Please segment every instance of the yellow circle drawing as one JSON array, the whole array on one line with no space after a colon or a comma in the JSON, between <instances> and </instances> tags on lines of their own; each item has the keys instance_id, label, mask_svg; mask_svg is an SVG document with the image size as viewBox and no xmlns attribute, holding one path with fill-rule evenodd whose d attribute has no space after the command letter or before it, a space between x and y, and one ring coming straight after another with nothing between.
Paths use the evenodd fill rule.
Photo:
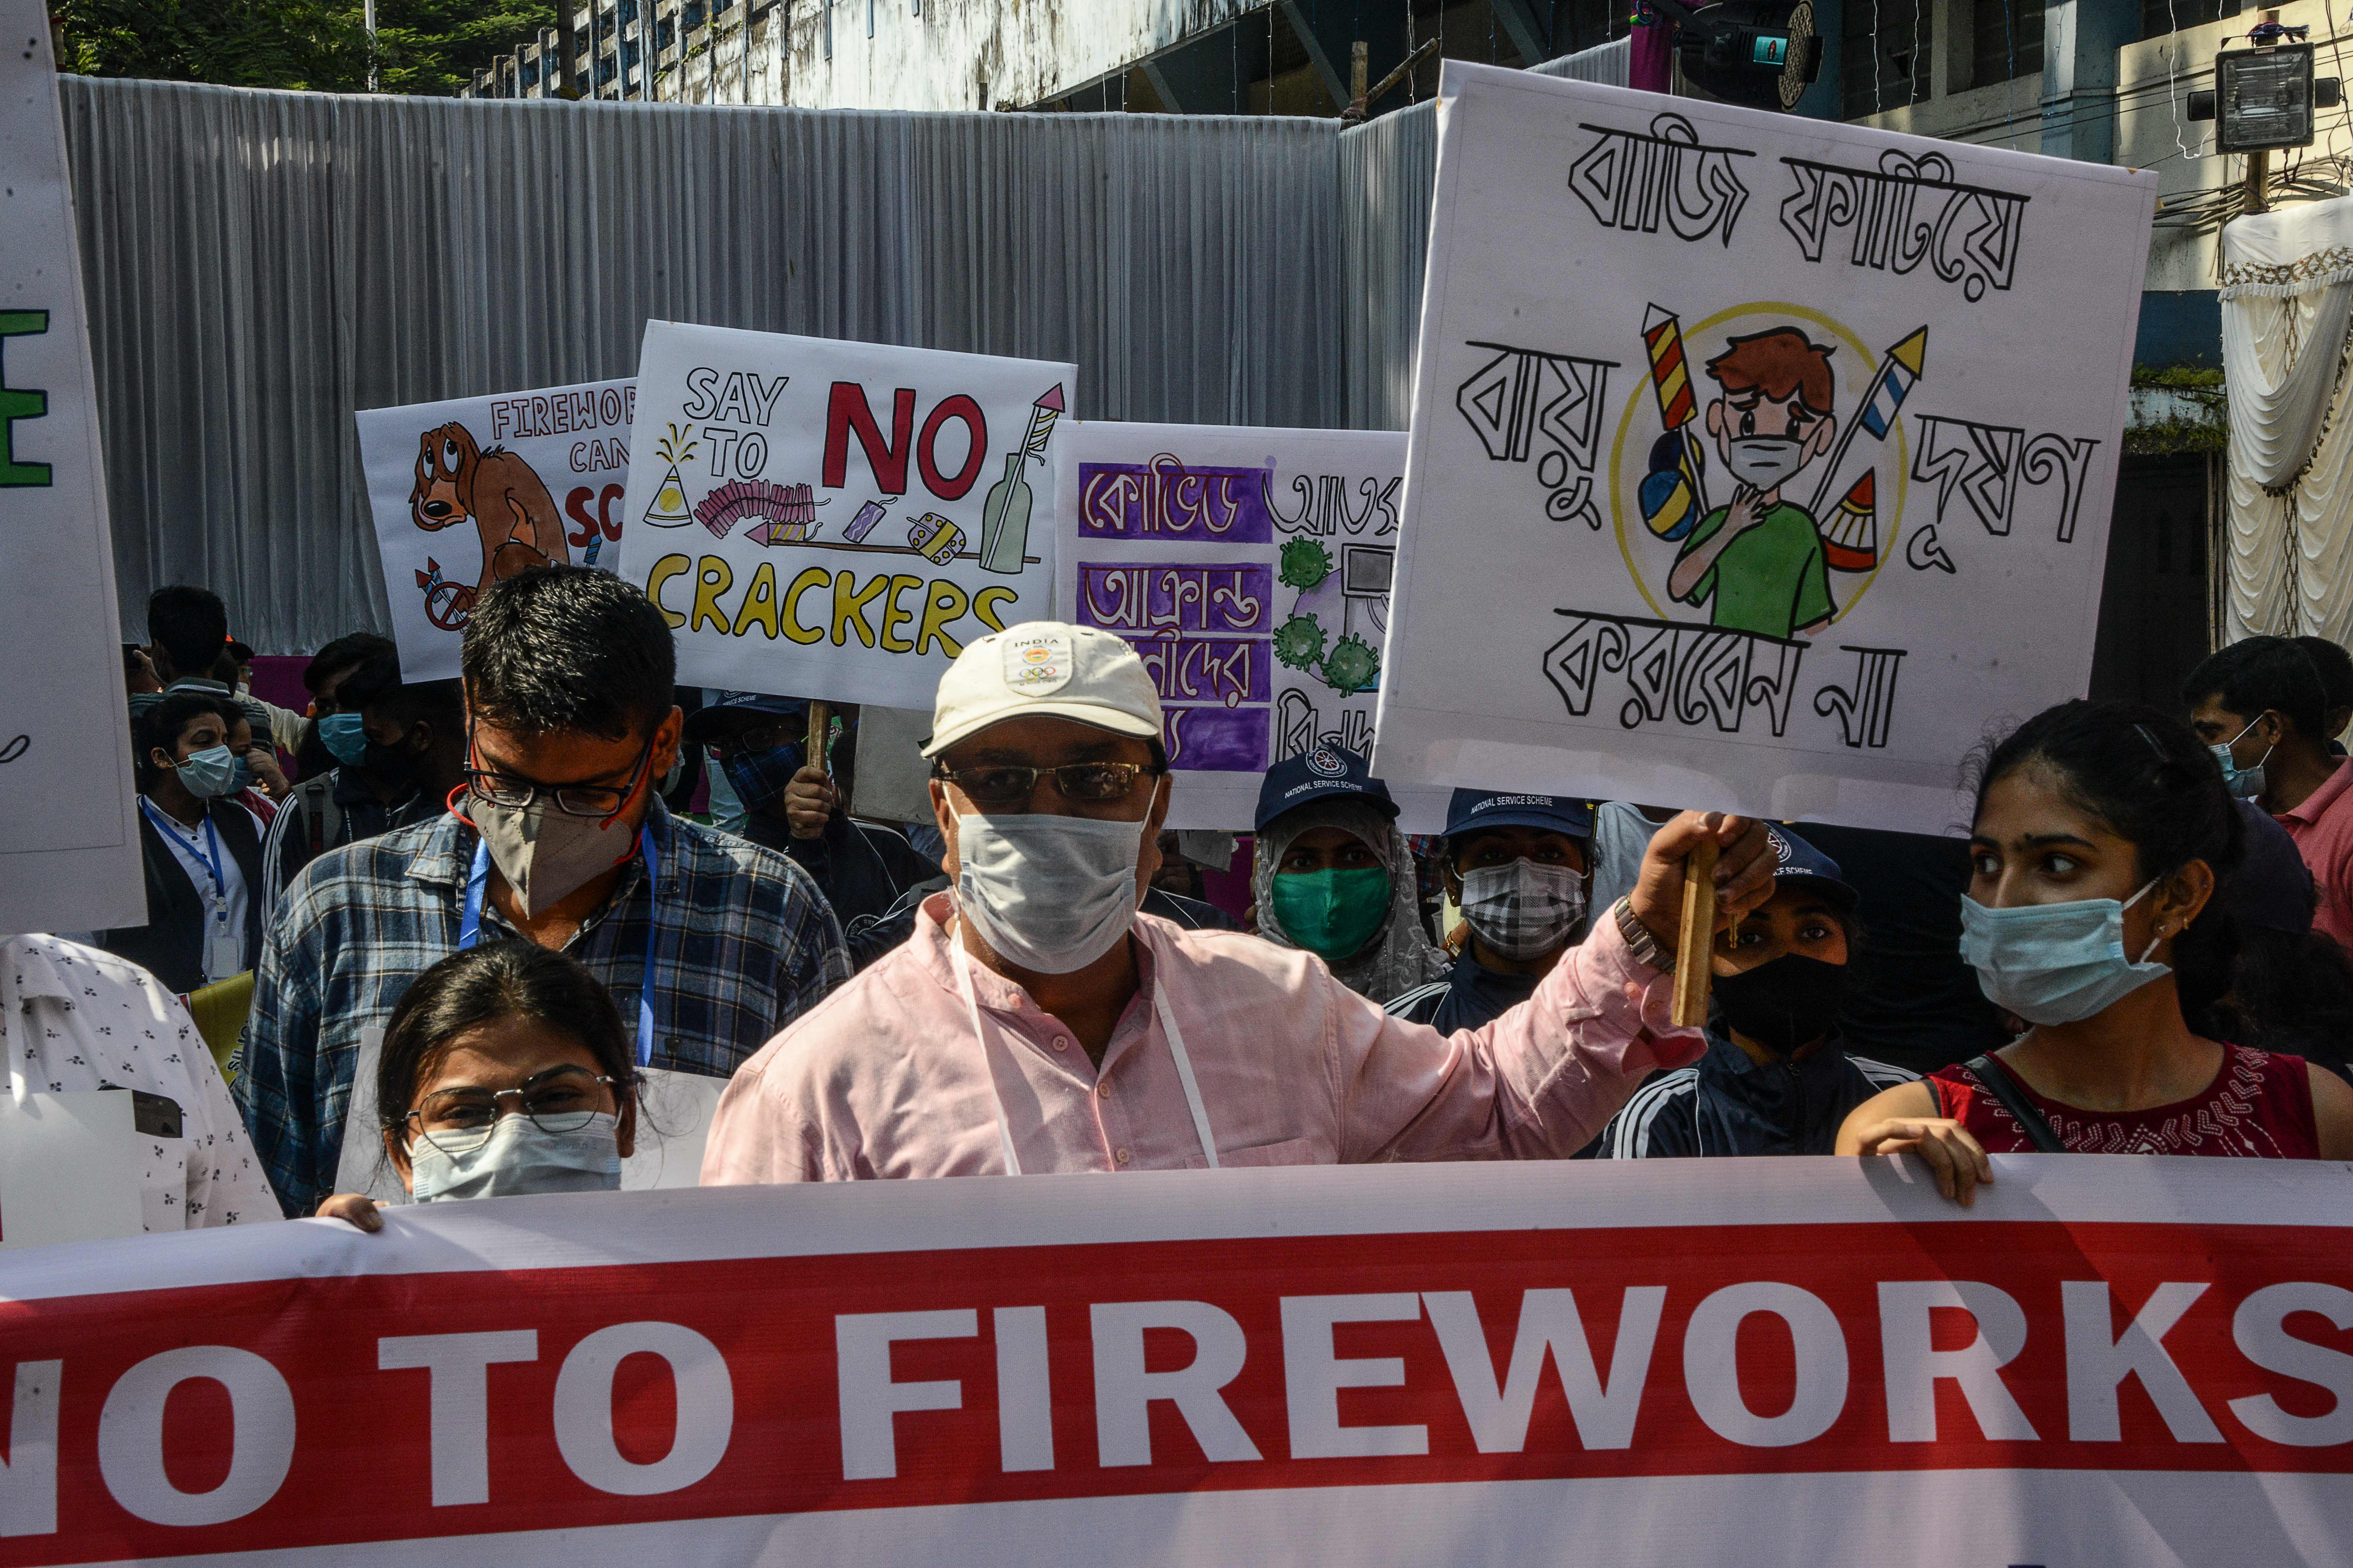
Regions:
<instances>
[{"instance_id":1,"label":"yellow circle drawing","mask_svg":"<svg viewBox=\"0 0 2353 1568\"><path fill-rule=\"evenodd\" d=\"M1790 302L1767 300L1731 306L1682 330L1686 344L1713 329L1745 317L1799 318L1831 332L1854 353L1847 364L1865 398L1871 395L1882 356L1843 324L1820 311ZM1609 479L1611 517L1620 552L1632 580L1654 616L1662 621L1673 618L1652 595L1629 541L1620 475L1624 446L1638 409L1654 399L1647 364L1640 365L1611 447ZM1894 551L1900 534L1909 480L1908 437L1899 413L1891 430L1897 445L1896 500L1876 563L1831 616L1832 625L1843 618L1871 587ZM1696 400L1698 366L1686 345L1685 374L1691 377ZM1646 525L1641 534L1646 542L1653 536Z\"/></svg>"}]
</instances>

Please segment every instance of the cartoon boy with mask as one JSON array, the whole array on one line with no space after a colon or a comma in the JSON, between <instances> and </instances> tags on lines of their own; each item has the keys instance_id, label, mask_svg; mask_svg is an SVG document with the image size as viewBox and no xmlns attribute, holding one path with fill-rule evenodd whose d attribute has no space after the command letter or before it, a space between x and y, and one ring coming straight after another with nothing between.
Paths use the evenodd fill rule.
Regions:
<instances>
[{"instance_id":1,"label":"cartoon boy with mask","mask_svg":"<svg viewBox=\"0 0 2353 1568\"><path fill-rule=\"evenodd\" d=\"M1794 326L1730 339L1728 350L1705 364L1723 393L1707 409L1706 423L1719 458L1736 482L1730 504L1709 512L1685 540L1669 577L1669 593L1681 603L1710 605L1713 626L1788 639L1799 630L1813 635L1829 623L1837 609L1829 589L1826 553L1817 521L1806 509L1783 499L1782 487L1832 447L1837 429L1830 346L1814 343Z\"/></svg>"}]
</instances>

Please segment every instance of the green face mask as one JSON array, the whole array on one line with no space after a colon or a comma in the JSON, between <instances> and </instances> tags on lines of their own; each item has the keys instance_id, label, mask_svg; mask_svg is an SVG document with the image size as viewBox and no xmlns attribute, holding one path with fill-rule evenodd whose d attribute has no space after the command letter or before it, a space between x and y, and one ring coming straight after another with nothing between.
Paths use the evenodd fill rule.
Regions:
<instances>
[{"instance_id":1,"label":"green face mask","mask_svg":"<svg viewBox=\"0 0 2353 1568\"><path fill-rule=\"evenodd\" d=\"M1272 911L1282 931L1297 945L1333 963L1356 955L1380 931L1388 916L1391 899L1389 872L1377 867L1349 869L1331 868L1310 872L1279 874L1272 879Z\"/></svg>"}]
</instances>

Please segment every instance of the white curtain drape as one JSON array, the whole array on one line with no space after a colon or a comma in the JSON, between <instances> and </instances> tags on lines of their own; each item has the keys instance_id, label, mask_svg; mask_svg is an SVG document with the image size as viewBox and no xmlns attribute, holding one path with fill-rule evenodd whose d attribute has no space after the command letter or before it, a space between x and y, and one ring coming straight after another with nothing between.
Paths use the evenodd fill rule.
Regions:
<instances>
[{"instance_id":1,"label":"white curtain drape","mask_svg":"<svg viewBox=\"0 0 2353 1568\"><path fill-rule=\"evenodd\" d=\"M2227 581L2220 637L2225 642L2253 635L2322 635L2342 642L2353 629L2353 570L2347 562L2348 511L2353 510L2353 417L2348 415L2348 381L2343 373L2353 321L2353 198L2341 198L2235 220L2223 233L2222 340L2230 417Z\"/></svg>"},{"instance_id":2,"label":"white curtain drape","mask_svg":"<svg viewBox=\"0 0 2353 1568\"><path fill-rule=\"evenodd\" d=\"M389 628L352 410L628 374L649 317L1077 362L1077 414L1112 419L1404 428L1430 225L1435 123L1426 103L1349 130L1310 118L1220 115L920 113L327 95L67 76L62 82L124 621L137 626L152 586L201 581L227 596L239 634L263 653L307 652L343 632ZM1623 39L1540 67L1544 73L1624 85L1629 47Z\"/></svg>"}]
</instances>

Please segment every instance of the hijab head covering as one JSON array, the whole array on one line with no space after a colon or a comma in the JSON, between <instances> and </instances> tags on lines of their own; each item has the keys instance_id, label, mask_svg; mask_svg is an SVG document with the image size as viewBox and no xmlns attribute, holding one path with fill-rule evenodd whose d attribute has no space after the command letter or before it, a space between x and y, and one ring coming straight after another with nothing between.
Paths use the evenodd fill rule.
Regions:
<instances>
[{"instance_id":1,"label":"hijab head covering","mask_svg":"<svg viewBox=\"0 0 2353 1568\"><path fill-rule=\"evenodd\" d=\"M1387 921L1376 936L1354 955L1329 963L1334 973L1345 986L1379 1003L1444 975L1450 963L1445 953L1428 940L1419 919L1417 870L1409 845L1390 816L1363 796L1342 795L1310 802L1283 813L1265 825L1258 834L1253 884L1261 936L1283 947L1299 946L1282 929L1273 912L1272 882L1289 848L1305 832L1328 826L1350 834L1372 849L1390 877L1390 908Z\"/></svg>"}]
</instances>

